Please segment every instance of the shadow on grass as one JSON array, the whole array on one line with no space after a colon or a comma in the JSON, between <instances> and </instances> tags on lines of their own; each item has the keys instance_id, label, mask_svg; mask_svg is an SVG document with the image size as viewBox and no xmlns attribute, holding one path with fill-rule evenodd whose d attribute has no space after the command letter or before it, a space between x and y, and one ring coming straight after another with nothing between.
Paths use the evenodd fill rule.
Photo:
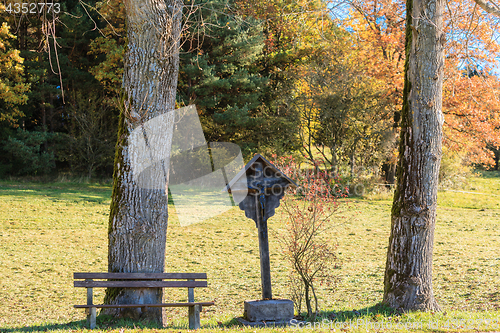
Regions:
<instances>
[{"instance_id":1,"label":"shadow on grass","mask_svg":"<svg viewBox=\"0 0 500 333\"><path fill-rule=\"evenodd\" d=\"M117 319L107 315L98 315L96 319L96 331L100 330L129 329L161 329L186 330L188 329L187 325L181 325L170 323L163 327L156 323L124 318ZM0 328L0 333L21 332L35 332L64 331L77 331L90 330L86 320L82 320L59 324L45 324L22 327L10 328ZM217 325L210 325L208 327L202 323L201 328L215 329L224 327L229 328L239 325L236 319L231 319L224 322L218 322Z\"/></svg>"},{"instance_id":2,"label":"shadow on grass","mask_svg":"<svg viewBox=\"0 0 500 333\"><path fill-rule=\"evenodd\" d=\"M475 171L478 172L481 176L481 177L489 179L496 178L500 178L500 170L478 170L480 171Z\"/></svg>"},{"instance_id":3,"label":"shadow on grass","mask_svg":"<svg viewBox=\"0 0 500 333\"><path fill-rule=\"evenodd\" d=\"M43 332L57 330L81 330L86 328L86 320L82 320L80 321L76 321L63 324L45 324L29 326L12 328L0 328L0 333L15 332Z\"/></svg>"},{"instance_id":4,"label":"shadow on grass","mask_svg":"<svg viewBox=\"0 0 500 333\"><path fill-rule=\"evenodd\" d=\"M24 197L28 196L46 198L53 201L58 201L59 200L83 202L83 201L101 204L111 198L111 188L101 187L92 187L92 185L80 184L37 184L33 183L23 184L9 184L4 182L0 182L0 189L1 195L10 196Z\"/></svg>"},{"instance_id":5,"label":"shadow on grass","mask_svg":"<svg viewBox=\"0 0 500 333\"><path fill-rule=\"evenodd\" d=\"M146 322L137 320L127 319L115 319L107 315L99 315L96 319L96 326L95 330L101 329L116 329L120 328L129 329L161 329L164 328L155 323ZM45 324L22 327L14 328L0 328L0 333L15 332L42 332L60 330L66 331L71 330L81 331L89 328L86 320L82 320L59 324ZM168 327L177 329L183 327Z\"/></svg>"},{"instance_id":6,"label":"shadow on grass","mask_svg":"<svg viewBox=\"0 0 500 333\"><path fill-rule=\"evenodd\" d=\"M402 313L394 310L386 305L382 303L377 303L375 305L359 309L348 310L342 311L320 311L316 317L316 321L319 321L327 319L331 321L344 322L355 321L360 318L368 319L366 317L371 317L376 320L379 317L396 317L401 315ZM306 316L300 316L297 319L309 321L311 319Z\"/></svg>"}]
</instances>

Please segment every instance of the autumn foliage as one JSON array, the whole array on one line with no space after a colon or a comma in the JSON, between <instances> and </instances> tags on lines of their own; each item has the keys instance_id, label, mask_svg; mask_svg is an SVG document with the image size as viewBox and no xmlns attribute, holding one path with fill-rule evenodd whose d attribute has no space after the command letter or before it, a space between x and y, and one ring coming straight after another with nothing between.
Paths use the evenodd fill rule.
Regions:
<instances>
[{"instance_id":1,"label":"autumn foliage","mask_svg":"<svg viewBox=\"0 0 500 333\"><path fill-rule=\"evenodd\" d=\"M402 102L405 56L405 0L325 0L247 0L185 0L183 38L177 104L196 103L207 140L230 141L240 145L246 158L256 153L303 154L312 162L321 156L334 173L379 181L383 173L387 182L393 182ZM70 1L64 3L64 14L54 20L54 35L47 34L47 21L34 15L10 15L0 4L0 16L4 22L0 28L0 165L10 165L12 159L3 149L10 136L15 137L14 128L21 127L29 131L47 131L73 137L82 130L73 117L68 117L66 104L76 105L79 101L73 96L91 96L102 99L102 110L110 120L118 113L115 103L122 87L126 32L124 2L117 0L84 2ZM491 167L500 155L499 96L500 82L497 68L500 51L497 23L472 1L451 0L446 2L444 35L440 41L446 48L445 74L443 98L445 158L464 159L469 165L480 164ZM68 144L59 147L43 141L44 149L54 149L58 171L78 172L65 158L67 150L74 151ZM99 167L96 172L103 174L112 166ZM18 170L4 168L15 175ZM114 143L107 143L112 150Z\"/></svg>"},{"instance_id":2,"label":"autumn foliage","mask_svg":"<svg viewBox=\"0 0 500 333\"><path fill-rule=\"evenodd\" d=\"M443 92L443 112L445 116L444 133L444 144L450 153L466 152L469 162L491 166L493 162L492 148L498 149L500 142L499 112L500 106L499 95L500 81L497 75L492 75L492 68L498 65L497 61L500 50L500 46L494 38L496 24L472 1L463 1L453 0L447 2L447 10L445 14L445 70L445 78ZM385 96L394 107L395 121L398 122L403 88L403 71L405 55L404 43L405 1L363 1L353 0L349 15L341 21L341 25L351 32L356 41L353 45L367 74L381 82L386 88Z\"/></svg>"},{"instance_id":3,"label":"autumn foliage","mask_svg":"<svg viewBox=\"0 0 500 333\"><path fill-rule=\"evenodd\" d=\"M26 103L27 99L26 93L29 89L29 84L25 83L23 75L23 63L24 59L20 56L19 51L9 47L14 43L15 37L11 32L7 23L3 22L0 26L0 122L7 122L15 127L17 118L22 117L23 113L19 110L18 106ZM4 10L3 4L0 4L0 10Z\"/></svg>"}]
</instances>

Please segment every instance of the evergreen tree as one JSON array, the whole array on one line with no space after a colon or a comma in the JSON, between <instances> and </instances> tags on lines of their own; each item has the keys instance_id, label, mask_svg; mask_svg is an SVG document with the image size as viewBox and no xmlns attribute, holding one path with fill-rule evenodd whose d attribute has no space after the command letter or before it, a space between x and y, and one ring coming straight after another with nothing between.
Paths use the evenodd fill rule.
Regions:
<instances>
[{"instance_id":1,"label":"evergreen tree","mask_svg":"<svg viewBox=\"0 0 500 333\"><path fill-rule=\"evenodd\" d=\"M264 40L261 27L255 20L245 21L231 10L233 2L225 0L211 0L202 6L195 24L191 25L189 36L184 42L182 50L178 91L178 100L184 104L196 104L205 133L208 141L221 141L238 143L243 149L252 149L250 142L254 143L258 142L259 128L265 125L265 118L261 111L262 93L268 82L268 78L260 73L257 65L260 59L264 45ZM198 33L202 19L204 29ZM197 1L196 5L201 5L203 1Z\"/></svg>"},{"instance_id":2,"label":"evergreen tree","mask_svg":"<svg viewBox=\"0 0 500 333\"><path fill-rule=\"evenodd\" d=\"M26 14L2 11L2 18L12 26L17 26L15 48L20 49L20 55L24 60L24 70L20 75L31 87L24 98L25 105L20 105L17 119L12 118L8 126L0 124L0 148L7 153L13 149L12 142L18 142L28 146L32 144L27 138L37 137L36 154L53 157L52 166L56 161L59 168L69 168L73 171L88 170L85 159L75 159L74 144L82 135L81 123L74 116L72 107L81 102L74 96L98 96L103 90L90 71L102 60L90 53L90 42L99 36L99 31L105 23L99 22L97 12L91 9L97 1L88 1L84 3L74 0L69 0L60 4L60 12L53 11L38 15ZM100 111L107 114L102 117L107 119L106 127L117 118L116 110L103 106ZM18 126L31 133L21 133L11 130ZM10 158L2 158L0 164L11 164ZM108 145L112 148L114 144L110 141ZM19 168L19 170L29 170L29 168ZM53 140L61 137L65 140ZM111 155L108 159L111 166ZM45 168L43 173L51 168Z\"/></svg>"}]
</instances>

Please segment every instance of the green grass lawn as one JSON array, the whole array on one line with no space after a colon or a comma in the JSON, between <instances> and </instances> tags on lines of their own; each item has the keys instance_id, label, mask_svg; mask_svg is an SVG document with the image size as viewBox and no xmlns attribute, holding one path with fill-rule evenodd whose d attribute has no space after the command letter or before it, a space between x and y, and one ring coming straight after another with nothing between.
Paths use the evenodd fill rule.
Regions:
<instances>
[{"instance_id":1,"label":"green grass lawn","mask_svg":"<svg viewBox=\"0 0 500 333\"><path fill-rule=\"evenodd\" d=\"M336 290L321 289L320 293L323 324L317 323L316 330L361 332L372 331L391 323L393 328L382 331L454 331L467 332L500 330L500 187L500 173L486 173L469 181L468 187L461 192L440 191L434 255L434 292L444 312L393 315L378 305L382 298L386 248L390 229L390 194L374 196L370 199L354 199L338 213L330 237L339 244L338 251L344 265L335 272L342 280ZM84 310L72 308L74 304L86 304L86 289L73 287L72 272L107 272L107 227L111 190L110 185L63 183L37 183L0 181L0 332L60 330L65 332L86 330ZM217 306L205 308L201 316L202 331L256 331L238 326L233 318L243 315L243 301L260 297L260 275L257 234L254 222L236 207L218 217L182 228L175 215L175 208L171 206L166 253L166 272L208 272L209 287L196 290L196 300L215 300ZM279 232L283 222L279 213L269 220L273 295L278 298L287 298L287 267L282 260L274 232ZM187 308L167 309L169 330L187 329ZM134 323L128 321L110 322L98 319L98 328L119 332L121 328L134 329ZM183 301L188 297L186 292L168 290L166 301ZM154 331L159 329L135 323L137 330ZM102 301L104 289L95 289L96 301ZM341 323L350 322L352 327L341 327Z\"/></svg>"}]
</instances>

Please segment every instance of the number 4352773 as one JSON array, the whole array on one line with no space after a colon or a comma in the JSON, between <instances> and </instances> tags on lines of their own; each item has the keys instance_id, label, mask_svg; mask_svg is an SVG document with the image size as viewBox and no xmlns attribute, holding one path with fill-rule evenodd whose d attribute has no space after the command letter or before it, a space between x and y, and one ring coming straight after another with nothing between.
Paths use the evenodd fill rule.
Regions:
<instances>
[{"instance_id":1,"label":"number 4352773","mask_svg":"<svg viewBox=\"0 0 500 333\"><path fill-rule=\"evenodd\" d=\"M54 13L56 14L60 12L60 3L8 3L5 8L6 12L13 14L36 14L45 12L48 13Z\"/></svg>"}]
</instances>

